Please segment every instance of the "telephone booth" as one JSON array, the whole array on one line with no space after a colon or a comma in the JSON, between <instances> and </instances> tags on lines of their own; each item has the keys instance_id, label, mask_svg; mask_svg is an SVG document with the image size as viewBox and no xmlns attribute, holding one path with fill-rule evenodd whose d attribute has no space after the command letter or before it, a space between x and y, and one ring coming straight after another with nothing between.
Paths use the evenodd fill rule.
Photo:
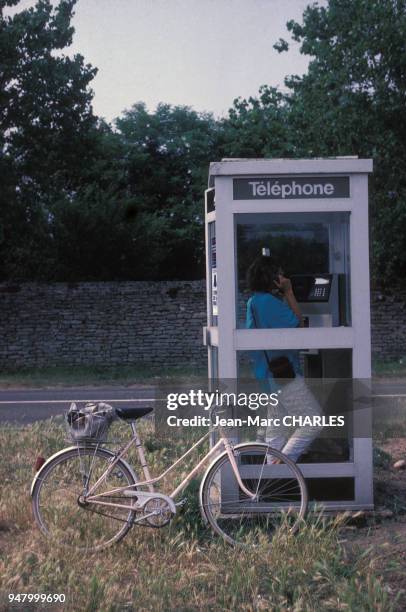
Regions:
<instances>
[{"instance_id":1,"label":"telephone booth","mask_svg":"<svg viewBox=\"0 0 406 612\"><path fill-rule=\"evenodd\" d=\"M345 157L341 158L292 160L282 159L226 159L210 164L209 185L205 195L206 260L207 280L207 326L204 330L204 341L207 347L209 378L239 382L249 370L249 352L282 349L299 351L304 379L362 381L365 391L371 376L369 256L368 233L368 175L372 170L372 160ZM345 444L333 443L323 450L317 449L300 467L307 481L311 500L322 504L328 510L373 508L371 414L368 401L363 401L351 413L353 433ZM246 283L248 265L261 253L268 253L283 264L284 274L289 277L303 316L304 327L276 329L245 329L245 314L249 293Z\"/></svg>"}]
</instances>

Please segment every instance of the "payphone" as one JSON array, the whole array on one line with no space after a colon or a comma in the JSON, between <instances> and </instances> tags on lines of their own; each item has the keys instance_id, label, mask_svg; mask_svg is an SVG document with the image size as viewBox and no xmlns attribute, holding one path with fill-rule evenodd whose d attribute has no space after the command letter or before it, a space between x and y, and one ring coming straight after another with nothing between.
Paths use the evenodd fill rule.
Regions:
<instances>
[{"instance_id":1,"label":"payphone","mask_svg":"<svg viewBox=\"0 0 406 612\"><path fill-rule=\"evenodd\" d=\"M368 175L372 170L372 160L346 158L289 160L285 159L227 159L211 163L205 210L207 285L207 326L204 331L204 341L207 346L209 375L214 380L239 381L246 372L246 355L251 351L278 350L297 350L301 355L305 378L371 380L370 348L369 257L368 230ZM352 437L350 450L343 459L300 464L311 491L316 491L318 485L331 492L327 497L314 495L314 500L323 502L330 509L356 509L373 507L372 482L372 442L369 433ZM250 296L246 280L247 269L253 260L264 249L273 257L291 280L293 289L305 319L305 327L284 329L245 329L246 304ZM369 424L371 417L369 407L365 405L353 413L354 421Z\"/></svg>"},{"instance_id":2,"label":"payphone","mask_svg":"<svg viewBox=\"0 0 406 612\"><path fill-rule=\"evenodd\" d=\"M306 275L298 275L290 277L293 291L298 302L303 316L305 327L330 327L337 326L345 323L340 317L340 296L338 288L339 282L339 278L337 274L310 274Z\"/></svg>"},{"instance_id":3,"label":"payphone","mask_svg":"<svg viewBox=\"0 0 406 612\"><path fill-rule=\"evenodd\" d=\"M345 275L336 274L313 274L295 275L291 277L292 287L302 313L304 327L335 327L348 325L346 302L346 288ZM311 349L301 351L303 362L304 375L308 378L321 378L325 379L344 378L352 378L350 357L350 351L335 350Z\"/></svg>"}]
</instances>

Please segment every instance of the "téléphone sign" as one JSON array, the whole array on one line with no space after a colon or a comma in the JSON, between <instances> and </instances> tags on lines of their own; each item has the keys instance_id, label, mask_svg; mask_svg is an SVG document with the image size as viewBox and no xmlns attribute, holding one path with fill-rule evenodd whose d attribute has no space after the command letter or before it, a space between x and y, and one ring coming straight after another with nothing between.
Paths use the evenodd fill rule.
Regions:
<instances>
[{"instance_id":1,"label":"t\u00e9l\u00e9phone sign","mask_svg":"<svg viewBox=\"0 0 406 612\"><path fill-rule=\"evenodd\" d=\"M243 178L233 180L233 200L285 199L346 198L350 197L349 177L324 177L299 177L295 178L279 177Z\"/></svg>"}]
</instances>

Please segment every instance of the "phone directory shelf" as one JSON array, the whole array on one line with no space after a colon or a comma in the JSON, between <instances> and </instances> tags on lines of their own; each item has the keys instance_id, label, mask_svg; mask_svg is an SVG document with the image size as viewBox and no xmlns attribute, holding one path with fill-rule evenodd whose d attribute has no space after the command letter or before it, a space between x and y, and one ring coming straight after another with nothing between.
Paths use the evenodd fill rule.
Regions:
<instances>
[{"instance_id":1,"label":"phone directory shelf","mask_svg":"<svg viewBox=\"0 0 406 612\"><path fill-rule=\"evenodd\" d=\"M368 175L372 170L372 160L353 158L324 159L283 160L251 159L224 160L210 164L209 183L205 201L207 296L207 326L204 331L204 341L207 346L209 374L213 379L240 380L248 370L248 355L254 351L273 350L295 350L299 352L305 378L369 380L371 375L370 346L369 255L368 232ZM280 272L290 279L304 319L305 328L246 329L246 305L251 294L246 280L249 264L261 253L267 252L280 266ZM373 508L372 481L372 438L365 435L351 439L347 460L343 461L308 464L301 466L307 479L320 479L319 499L326 499L322 491L329 479L346 478L351 480L351 494L331 496L324 503L330 509ZM354 419L371 422L370 408L366 406L354 413Z\"/></svg>"}]
</instances>

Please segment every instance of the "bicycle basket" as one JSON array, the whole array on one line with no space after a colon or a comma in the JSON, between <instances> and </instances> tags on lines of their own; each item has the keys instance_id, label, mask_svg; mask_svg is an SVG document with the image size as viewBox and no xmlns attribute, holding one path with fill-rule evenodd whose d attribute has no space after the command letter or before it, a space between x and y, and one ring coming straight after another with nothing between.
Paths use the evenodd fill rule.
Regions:
<instances>
[{"instance_id":1,"label":"bicycle basket","mask_svg":"<svg viewBox=\"0 0 406 612\"><path fill-rule=\"evenodd\" d=\"M66 421L69 436L73 442L84 442L92 444L97 444L105 441L110 426L115 416L114 407L102 402L95 403L89 402L82 408L78 408L75 403L72 403L66 415Z\"/></svg>"}]
</instances>

